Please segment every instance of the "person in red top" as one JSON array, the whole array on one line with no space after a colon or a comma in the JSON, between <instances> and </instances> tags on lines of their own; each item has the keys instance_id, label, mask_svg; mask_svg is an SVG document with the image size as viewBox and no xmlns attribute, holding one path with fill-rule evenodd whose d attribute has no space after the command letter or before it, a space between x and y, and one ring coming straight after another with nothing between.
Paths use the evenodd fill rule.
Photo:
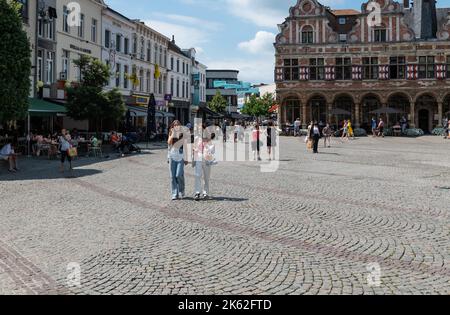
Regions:
<instances>
[{"instance_id":1,"label":"person in red top","mask_svg":"<svg viewBox=\"0 0 450 315\"><path fill-rule=\"evenodd\" d=\"M256 154L257 156L258 161L261 161L260 152L260 145L261 147L260 138L261 134L259 125L257 122L254 129L252 132L252 144L251 142L254 159L255 161L256 159Z\"/></svg>"},{"instance_id":2,"label":"person in red top","mask_svg":"<svg viewBox=\"0 0 450 315\"><path fill-rule=\"evenodd\" d=\"M116 132L113 131L111 136L110 141L114 148L115 151L118 147L119 147L121 142L119 137Z\"/></svg>"}]
</instances>

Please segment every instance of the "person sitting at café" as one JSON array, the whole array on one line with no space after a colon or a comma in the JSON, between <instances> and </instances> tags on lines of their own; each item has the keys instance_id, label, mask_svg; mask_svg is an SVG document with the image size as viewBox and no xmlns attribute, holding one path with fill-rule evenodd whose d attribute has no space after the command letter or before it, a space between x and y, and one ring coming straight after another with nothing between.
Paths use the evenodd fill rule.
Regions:
<instances>
[{"instance_id":1,"label":"person sitting at caf\u00e9","mask_svg":"<svg viewBox=\"0 0 450 315\"><path fill-rule=\"evenodd\" d=\"M113 146L113 149L116 150L118 149L121 143L121 140L117 133L118 132L113 131L111 135L110 141Z\"/></svg>"},{"instance_id":2,"label":"person sitting at caf\u00e9","mask_svg":"<svg viewBox=\"0 0 450 315\"><path fill-rule=\"evenodd\" d=\"M18 167L17 156L14 150L15 144L10 141L5 145L4 145L0 151L0 160L4 160L9 162L9 172L15 173L15 172L19 171Z\"/></svg>"}]
</instances>

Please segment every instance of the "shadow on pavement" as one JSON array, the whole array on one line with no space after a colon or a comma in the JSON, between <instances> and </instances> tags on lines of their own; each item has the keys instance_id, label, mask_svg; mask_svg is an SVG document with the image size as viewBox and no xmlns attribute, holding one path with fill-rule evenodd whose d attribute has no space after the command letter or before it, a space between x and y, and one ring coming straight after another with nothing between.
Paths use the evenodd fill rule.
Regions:
<instances>
[{"instance_id":1,"label":"shadow on pavement","mask_svg":"<svg viewBox=\"0 0 450 315\"><path fill-rule=\"evenodd\" d=\"M41 172L33 171L30 172L22 171L16 173L0 174L0 182L5 181L15 181L38 180L54 179L75 178L79 178L83 177L92 176L103 172L99 170L89 169L74 169L71 173L68 169L63 173L59 172L57 168L50 170L45 170L45 172Z\"/></svg>"},{"instance_id":2,"label":"shadow on pavement","mask_svg":"<svg viewBox=\"0 0 450 315\"><path fill-rule=\"evenodd\" d=\"M244 198L223 197L210 197L207 199L202 199L197 202L201 202L241 202L248 201L248 199ZM194 201L196 200L192 197L187 197L182 200L189 201Z\"/></svg>"}]
</instances>

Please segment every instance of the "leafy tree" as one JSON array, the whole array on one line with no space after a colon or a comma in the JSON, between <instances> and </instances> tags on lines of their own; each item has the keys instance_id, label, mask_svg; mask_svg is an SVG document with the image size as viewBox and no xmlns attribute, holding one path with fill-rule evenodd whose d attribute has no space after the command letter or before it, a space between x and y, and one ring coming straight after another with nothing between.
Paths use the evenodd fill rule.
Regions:
<instances>
[{"instance_id":1,"label":"leafy tree","mask_svg":"<svg viewBox=\"0 0 450 315\"><path fill-rule=\"evenodd\" d=\"M274 99L273 94L269 93L265 93L262 97L258 97L255 95L251 95L244 105L241 113L252 116L256 118L263 116L265 117L269 115L269 111L271 107L272 107L274 103Z\"/></svg>"},{"instance_id":2,"label":"leafy tree","mask_svg":"<svg viewBox=\"0 0 450 315\"><path fill-rule=\"evenodd\" d=\"M28 101L30 89L31 61L31 51L26 32L22 28L22 19L19 13L22 5L15 1L0 0L0 92L0 122L25 118L27 114L29 105Z\"/></svg>"},{"instance_id":3,"label":"leafy tree","mask_svg":"<svg viewBox=\"0 0 450 315\"><path fill-rule=\"evenodd\" d=\"M221 95L220 90L219 92L217 89L216 94L213 98L208 104L208 108L217 113L221 113L225 112L226 109L228 104L226 99Z\"/></svg>"},{"instance_id":4,"label":"leafy tree","mask_svg":"<svg viewBox=\"0 0 450 315\"><path fill-rule=\"evenodd\" d=\"M86 56L81 56L79 60L74 61L75 65L80 69L81 77L81 82L72 86L67 88L68 98L67 110L69 116L76 120L83 120L88 119L96 122L96 130L102 127L102 121L105 119L116 122L123 118L126 110L122 95L117 89L105 93L103 89L108 83L110 76L110 70L108 66L100 61Z\"/></svg>"}]
</instances>

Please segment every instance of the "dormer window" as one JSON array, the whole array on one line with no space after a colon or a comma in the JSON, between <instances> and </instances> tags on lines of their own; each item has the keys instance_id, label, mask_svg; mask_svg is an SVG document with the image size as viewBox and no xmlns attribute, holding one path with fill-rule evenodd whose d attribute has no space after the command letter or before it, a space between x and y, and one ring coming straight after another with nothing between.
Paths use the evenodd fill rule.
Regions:
<instances>
[{"instance_id":1,"label":"dormer window","mask_svg":"<svg viewBox=\"0 0 450 315\"><path fill-rule=\"evenodd\" d=\"M302 44L310 44L314 43L314 31L312 27L313 26L307 25L302 29L301 36L301 40Z\"/></svg>"},{"instance_id":2,"label":"dormer window","mask_svg":"<svg viewBox=\"0 0 450 315\"><path fill-rule=\"evenodd\" d=\"M340 17L339 20L339 24L341 25L345 25L346 23L346 18L344 17Z\"/></svg>"}]
</instances>

